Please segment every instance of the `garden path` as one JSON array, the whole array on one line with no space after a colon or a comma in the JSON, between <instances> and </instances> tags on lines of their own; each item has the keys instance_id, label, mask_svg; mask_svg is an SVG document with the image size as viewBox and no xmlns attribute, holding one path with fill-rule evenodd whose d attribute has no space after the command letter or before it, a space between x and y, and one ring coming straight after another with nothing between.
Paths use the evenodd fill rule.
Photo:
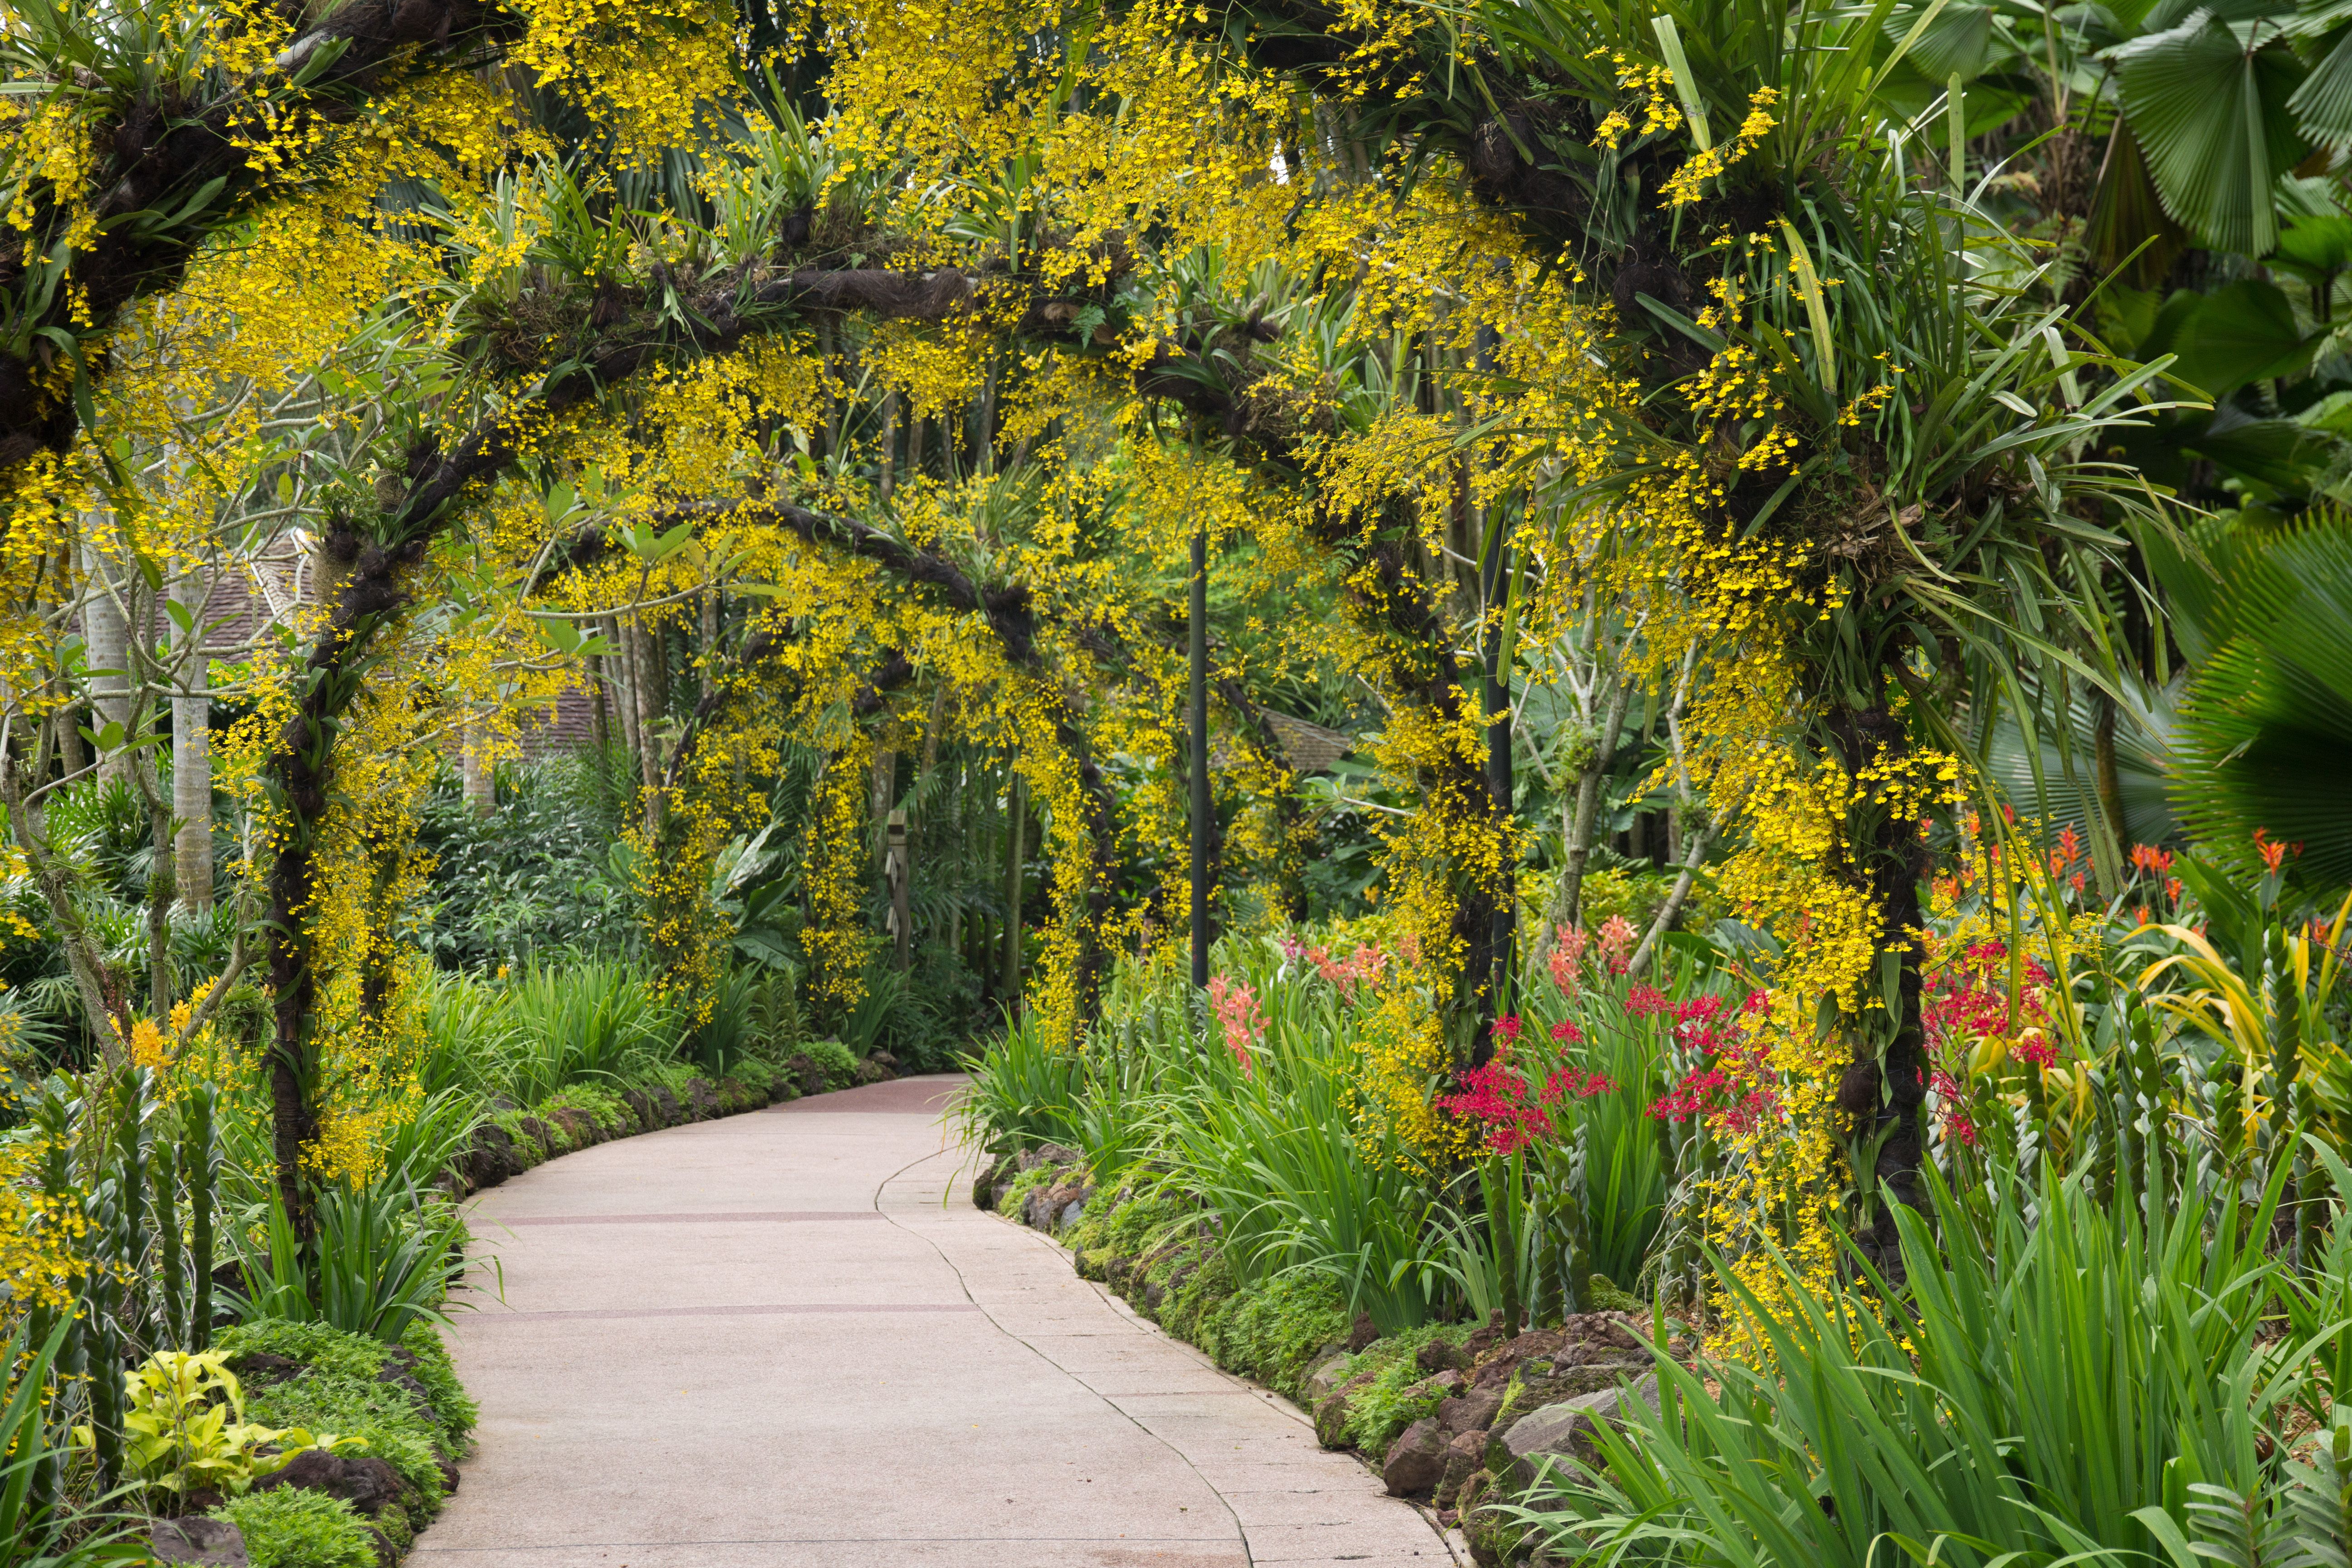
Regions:
<instances>
[{"instance_id":1,"label":"garden path","mask_svg":"<svg viewBox=\"0 0 2352 1568\"><path fill-rule=\"evenodd\" d=\"M1449 1564L1453 1554L1428 1523L1349 1457L1322 1451L1292 1405L1221 1372L1083 1279L1047 1239L971 1206L968 1165L941 1115L961 1080L938 1076L859 1089L602 1145L541 1166L480 1196L473 1230L503 1269L504 1298L457 1317L454 1353L483 1418L460 1490L415 1548L417 1568L1235 1568L1247 1564Z\"/></svg>"}]
</instances>

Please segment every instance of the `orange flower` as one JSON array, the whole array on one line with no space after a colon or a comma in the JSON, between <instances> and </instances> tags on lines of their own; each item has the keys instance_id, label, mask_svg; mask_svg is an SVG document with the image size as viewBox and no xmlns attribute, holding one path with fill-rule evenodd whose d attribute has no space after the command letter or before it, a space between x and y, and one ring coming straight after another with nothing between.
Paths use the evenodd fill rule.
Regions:
<instances>
[{"instance_id":1,"label":"orange flower","mask_svg":"<svg viewBox=\"0 0 2352 1568\"><path fill-rule=\"evenodd\" d=\"M2172 853L2150 845L2135 845L2131 850L2130 860L2136 870L2160 875L2169 871L2173 859Z\"/></svg>"},{"instance_id":2,"label":"orange flower","mask_svg":"<svg viewBox=\"0 0 2352 1568\"><path fill-rule=\"evenodd\" d=\"M2266 829L2258 827L2253 834L2254 843L2268 870L2274 875L2282 871L2284 860L2290 854L2298 855L2303 846L2299 843L2292 845L2270 840Z\"/></svg>"}]
</instances>

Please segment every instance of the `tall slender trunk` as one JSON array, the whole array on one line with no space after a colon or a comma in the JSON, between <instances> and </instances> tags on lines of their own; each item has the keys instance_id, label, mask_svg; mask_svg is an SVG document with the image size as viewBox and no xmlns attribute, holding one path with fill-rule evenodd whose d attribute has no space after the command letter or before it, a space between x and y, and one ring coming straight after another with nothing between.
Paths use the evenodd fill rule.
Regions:
<instances>
[{"instance_id":1,"label":"tall slender trunk","mask_svg":"<svg viewBox=\"0 0 2352 1568\"><path fill-rule=\"evenodd\" d=\"M215 872L213 837L212 763L209 743L210 708L208 659L202 646L211 589L208 578L199 571L184 577L174 585L173 599L187 614L186 628L174 622L173 629L175 678L173 703L173 772L172 813L177 824L173 838L176 882L181 903L193 913L206 914L213 909Z\"/></svg>"},{"instance_id":2,"label":"tall slender trunk","mask_svg":"<svg viewBox=\"0 0 2352 1568\"><path fill-rule=\"evenodd\" d=\"M661 816L660 785L659 728L661 710L658 701L652 638L640 616L633 615L627 620L631 685L635 705L638 758L645 797L643 806L648 837L657 836Z\"/></svg>"},{"instance_id":3,"label":"tall slender trunk","mask_svg":"<svg viewBox=\"0 0 2352 1568\"><path fill-rule=\"evenodd\" d=\"M1002 960L1002 994L1005 1007L1018 1013L1021 989L1022 901L1025 822L1027 813L1025 783L1016 772L1011 774L1007 792L1008 803L1003 886L1005 915Z\"/></svg>"},{"instance_id":4,"label":"tall slender trunk","mask_svg":"<svg viewBox=\"0 0 2352 1568\"><path fill-rule=\"evenodd\" d=\"M461 798L474 816L486 819L494 814L496 805L494 767L488 759L485 734L487 726L480 720L467 719L460 727L460 754Z\"/></svg>"},{"instance_id":5,"label":"tall slender trunk","mask_svg":"<svg viewBox=\"0 0 2352 1568\"><path fill-rule=\"evenodd\" d=\"M128 665L129 627L105 558L93 544L83 544L83 568L89 585L84 599L83 628L86 667L89 671L93 727L102 737L110 726L117 726L116 734L127 739L131 718ZM124 771L129 753L119 742L113 746L100 746L100 777L128 780Z\"/></svg>"},{"instance_id":6,"label":"tall slender trunk","mask_svg":"<svg viewBox=\"0 0 2352 1568\"><path fill-rule=\"evenodd\" d=\"M1878 1140L1871 1176L1877 1192L1863 1246L1883 1269L1900 1270L1899 1237L1891 1205L1920 1208L1925 1198L1919 1177L1925 1145L1923 1113L1929 1064L1922 1009L1921 950L1916 933L1925 924L1918 887L1928 868L1927 851L1913 819L1874 807L1865 795L1862 830L1850 844L1843 878L1870 898L1879 912L1876 951L1897 955L1897 987L1883 1041L1871 1036L1871 1010L1865 1005L1853 1025L1853 1057L1839 1087L1837 1104L1853 1121L1856 1132ZM1825 725L1834 759L1852 775L1886 770L1911 750L1902 717L1879 705L1863 709L1833 708Z\"/></svg>"},{"instance_id":7,"label":"tall slender trunk","mask_svg":"<svg viewBox=\"0 0 2352 1568\"><path fill-rule=\"evenodd\" d=\"M625 618L617 616L607 619L606 633L616 652L603 662L613 687L614 706L618 712L623 746L633 762L642 754L635 702L631 639Z\"/></svg>"},{"instance_id":8,"label":"tall slender trunk","mask_svg":"<svg viewBox=\"0 0 2352 1568\"><path fill-rule=\"evenodd\" d=\"M1594 755L1580 777L1570 819L1566 824L1565 866L1552 905L1556 922L1570 926L1581 923L1581 886L1590 859L1601 787L1613 764L1632 690L1631 684L1612 679L1610 697Z\"/></svg>"}]
</instances>

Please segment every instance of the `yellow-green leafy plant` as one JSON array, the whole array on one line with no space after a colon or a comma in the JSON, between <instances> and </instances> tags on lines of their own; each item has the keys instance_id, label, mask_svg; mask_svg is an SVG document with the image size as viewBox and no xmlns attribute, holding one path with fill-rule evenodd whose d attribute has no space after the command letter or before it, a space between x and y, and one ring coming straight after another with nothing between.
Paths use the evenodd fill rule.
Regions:
<instances>
[{"instance_id":1,"label":"yellow-green leafy plant","mask_svg":"<svg viewBox=\"0 0 2352 1568\"><path fill-rule=\"evenodd\" d=\"M274 1429L245 1422L242 1387L221 1352L163 1351L125 1375L125 1472L150 1486L184 1493L205 1489L233 1495L244 1492L257 1479L280 1470L299 1454L313 1448L334 1452L360 1447L359 1440L299 1429ZM89 1444L89 1427L76 1428L77 1442Z\"/></svg>"}]
</instances>

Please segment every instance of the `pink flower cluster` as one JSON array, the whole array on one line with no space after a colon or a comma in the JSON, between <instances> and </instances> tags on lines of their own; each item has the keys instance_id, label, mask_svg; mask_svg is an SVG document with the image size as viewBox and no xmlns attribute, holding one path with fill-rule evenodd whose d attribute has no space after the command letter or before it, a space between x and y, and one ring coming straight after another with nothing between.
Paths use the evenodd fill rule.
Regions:
<instances>
[{"instance_id":1,"label":"pink flower cluster","mask_svg":"<svg viewBox=\"0 0 2352 1568\"><path fill-rule=\"evenodd\" d=\"M1483 1124L1489 1151L1505 1156L1515 1152L1556 1131L1548 1109L1567 1098L1586 1099L1613 1091L1618 1086L1603 1073L1560 1066L1547 1074L1539 1089L1510 1060L1525 1026L1518 1016L1507 1015L1495 1021L1495 1053L1486 1064L1458 1075L1459 1092L1436 1096L1433 1102L1440 1110Z\"/></svg>"},{"instance_id":2,"label":"pink flower cluster","mask_svg":"<svg viewBox=\"0 0 2352 1568\"><path fill-rule=\"evenodd\" d=\"M1354 1000L1360 991L1376 988L1385 973L1389 956L1384 950L1370 944L1360 945L1344 958L1336 958L1324 946L1306 946L1293 938L1285 938L1281 946L1286 961L1294 961L1303 956L1325 980L1336 986L1346 999Z\"/></svg>"},{"instance_id":3,"label":"pink flower cluster","mask_svg":"<svg viewBox=\"0 0 2352 1568\"><path fill-rule=\"evenodd\" d=\"M1736 1016L1727 1017L1720 996L1703 995L1675 1004L1654 992L1642 998L1646 1012L1673 1016L1675 1041L1699 1059L1671 1089L1647 1107L1650 1117L1679 1122L1695 1119L1740 1136L1780 1119L1781 1108L1769 1059L1769 1047L1754 1027L1769 1007L1769 993L1752 991ZM1633 1013L1634 998L1628 996L1628 1011Z\"/></svg>"},{"instance_id":4,"label":"pink flower cluster","mask_svg":"<svg viewBox=\"0 0 2352 1568\"><path fill-rule=\"evenodd\" d=\"M1266 1022L1254 991L1245 984L1229 982L1223 976L1212 976L1207 989L1211 1006L1221 1022L1225 1042L1246 1076L1254 1071L1254 1058L1251 1048L1262 1039Z\"/></svg>"}]
</instances>

